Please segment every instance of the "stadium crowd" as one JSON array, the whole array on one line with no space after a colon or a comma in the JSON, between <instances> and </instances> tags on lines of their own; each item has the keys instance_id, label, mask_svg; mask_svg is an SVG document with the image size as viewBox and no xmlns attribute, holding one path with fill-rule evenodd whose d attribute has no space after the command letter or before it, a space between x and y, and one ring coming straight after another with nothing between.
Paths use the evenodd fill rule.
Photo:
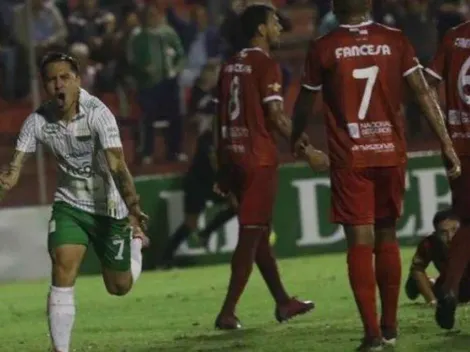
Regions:
<instances>
[{"instance_id":1,"label":"stadium crowd","mask_svg":"<svg viewBox=\"0 0 470 352\"><path fill-rule=\"evenodd\" d=\"M136 160L145 164L153 164L154 128L165 128L166 157L167 161L186 161L183 144L185 118L188 114L190 91L197 84L208 90L215 85L219 64L230 52L226 42L226 23L234 13L252 0L139 0L32 0L32 36L37 58L52 49L66 50L80 62L83 87L98 96L111 93L117 97L119 117L129 117L134 94L142 116L142 124L135 137L140 141ZM470 1L452 0L374 0L374 19L387 25L401 28L409 38L423 64L430 62L444 31L470 18ZM28 70L28 56L29 30L25 1L5 0L0 3L0 99L14 101L28 96L30 92L30 76ZM299 77L308 37L323 35L337 25L329 0L279 0L273 2L286 13L285 29L294 33L291 40L284 40L282 45L289 54L298 56L297 60L282 59L284 79L287 85ZM424 128L421 123L420 112L416 104L412 100L407 104L408 136L423 137ZM312 14L310 24L289 23L289 10L300 6L308 7ZM200 122L199 131L203 130L204 122ZM142 28L153 28L149 32ZM304 26L302 31L295 29Z\"/></svg>"}]
</instances>

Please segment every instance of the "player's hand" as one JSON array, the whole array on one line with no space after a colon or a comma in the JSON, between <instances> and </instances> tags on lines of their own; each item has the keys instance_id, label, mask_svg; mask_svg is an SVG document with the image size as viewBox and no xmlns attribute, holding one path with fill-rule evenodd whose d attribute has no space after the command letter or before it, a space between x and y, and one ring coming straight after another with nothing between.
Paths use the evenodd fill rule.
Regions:
<instances>
[{"instance_id":1,"label":"player's hand","mask_svg":"<svg viewBox=\"0 0 470 352\"><path fill-rule=\"evenodd\" d=\"M303 155L305 150L310 143L308 135L304 133L302 133L296 140L295 138L291 140L291 149L292 153L296 158Z\"/></svg>"},{"instance_id":2,"label":"player's hand","mask_svg":"<svg viewBox=\"0 0 470 352\"><path fill-rule=\"evenodd\" d=\"M330 166L329 158L325 153L320 150L315 149L312 145L309 144L302 150L302 154L304 158L308 163L312 170L319 172L328 170Z\"/></svg>"},{"instance_id":3,"label":"player's hand","mask_svg":"<svg viewBox=\"0 0 470 352\"><path fill-rule=\"evenodd\" d=\"M135 207L129 215L129 220L132 227L138 227L142 229L146 230L148 226L149 216L143 212L140 208L141 207Z\"/></svg>"},{"instance_id":4,"label":"player's hand","mask_svg":"<svg viewBox=\"0 0 470 352\"><path fill-rule=\"evenodd\" d=\"M433 308L437 306L437 300L435 299L427 302L426 301L426 305L429 307Z\"/></svg>"},{"instance_id":5,"label":"player's hand","mask_svg":"<svg viewBox=\"0 0 470 352\"><path fill-rule=\"evenodd\" d=\"M3 200L5 194L15 186L18 180L19 176L17 173L12 172L8 170L5 170L0 172L0 200Z\"/></svg>"},{"instance_id":6,"label":"player's hand","mask_svg":"<svg viewBox=\"0 0 470 352\"><path fill-rule=\"evenodd\" d=\"M447 174L450 179L454 179L459 177L461 174L461 164L459 159L452 145L450 145L443 148L442 151L446 160L449 164L449 166L447 169Z\"/></svg>"}]
</instances>

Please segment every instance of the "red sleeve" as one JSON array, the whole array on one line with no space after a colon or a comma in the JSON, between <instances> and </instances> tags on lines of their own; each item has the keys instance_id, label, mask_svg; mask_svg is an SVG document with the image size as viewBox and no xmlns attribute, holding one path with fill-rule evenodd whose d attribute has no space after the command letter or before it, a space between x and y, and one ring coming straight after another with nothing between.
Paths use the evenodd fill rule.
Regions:
<instances>
[{"instance_id":1,"label":"red sleeve","mask_svg":"<svg viewBox=\"0 0 470 352\"><path fill-rule=\"evenodd\" d=\"M303 87L309 90L316 91L320 91L322 88L322 79L321 81L322 73L320 51L318 48L318 45L316 41L312 41L309 45L308 51L305 62L304 66L304 70L301 83Z\"/></svg>"},{"instance_id":2,"label":"red sleeve","mask_svg":"<svg viewBox=\"0 0 470 352\"><path fill-rule=\"evenodd\" d=\"M403 49L401 61L402 71L404 77L410 74L416 70L422 68L416 55L415 51L410 42L403 34L402 41L403 39Z\"/></svg>"},{"instance_id":3,"label":"red sleeve","mask_svg":"<svg viewBox=\"0 0 470 352\"><path fill-rule=\"evenodd\" d=\"M263 68L261 77L260 78L260 95L263 103L267 103L271 101L283 101L282 90L282 75L280 67L278 63L273 60L266 61L266 66Z\"/></svg>"},{"instance_id":4,"label":"red sleeve","mask_svg":"<svg viewBox=\"0 0 470 352\"><path fill-rule=\"evenodd\" d=\"M441 81L446 75L447 68L446 61L446 57L449 50L452 44L451 33L447 33L444 37L433 59L429 65L425 69L426 73L435 78Z\"/></svg>"},{"instance_id":5,"label":"red sleeve","mask_svg":"<svg viewBox=\"0 0 470 352\"><path fill-rule=\"evenodd\" d=\"M419 244L415 253L412 260L412 269L419 270L425 270L428 266L431 261L431 244L428 238L424 238Z\"/></svg>"}]
</instances>

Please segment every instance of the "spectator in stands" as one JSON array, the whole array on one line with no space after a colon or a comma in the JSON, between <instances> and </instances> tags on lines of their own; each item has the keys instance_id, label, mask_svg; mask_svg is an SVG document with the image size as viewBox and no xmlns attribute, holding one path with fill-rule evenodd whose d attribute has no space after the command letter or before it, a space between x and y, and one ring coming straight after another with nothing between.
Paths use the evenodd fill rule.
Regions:
<instances>
[{"instance_id":1,"label":"spectator in stands","mask_svg":"<svg viewBox=\"0 0 470 352\"><path fill-rule=\"evenodd\" d=\"M13 31L14 38L16 42L20 46L23 51L27 48L30 40L29 23L33 28L33 42L36 50L37 58L42 57L46 51L53 50L64 50L66 43L67 29L61 14L57 8L52 2L45 0L32 0L32 22L28 22L27 11L25 4L18 5L14 10Z\"/></svg>"},{"instance_id":2,"label":"spectator in stands","mask_svg":"<svg viewBox=\"0 0 470 352\"><path fill-rule=\"evenodd\" d=\"M190 15L190 22L179 21L180 33L184 34L179 36L183 39L183 46L185 46L184 42L186 42L187 52L187 56L186 65L179 77L182 111L186 112L185 100L186 92L193 87L195 81L201 73L203 67L209 62L216 62L220 60L222 49L222 41L219 35L217 27L211 26L209 24L208 14L206 8L200 4L195 4L191 6ZM174 22L178 19L173 15Z\"/></svg>"},{"instance_id":3,"label":"spectator in stands","mask_svg":"<svg viewBox=\"0 0 470 352\"><path fill-rule=\"evenodd\" d=\"M426 67L431 60L437 48L438 40L438 35L434 19L430 12L428 0L405 0L405 10L402 17L398 20L397 26L401 28L410 41L414 48L417 56L422 65ZM407 104L406 112L408 124L408 131L410 138L414 138L418 134L422 133L421 114L421 109L414 99Z\"/></svg>"},{"instance_id":4,"label":"spectator in stands","mask_svg":"<svg viewBox=\"0 0 470 352\"><path fill-rule=\"evenodd\" d=\"M15 46L14 55L14 65L12 65L11 51L9 58L9 70L13 69L15 73L14 79L15 83L14 89L15 93L15 97L22 97L28 94L30 86L28 58L28 47L30 43L30 30L32 26L32 43L36 52L36 57L38 61L48 50L64 50L66 46L67 29L62 16L60 12L52 2L44 0L31 0L32 12L32 19L28 20L26 4L22 4L16 5L13 10L13 17L11 25L13 41Z\"/></svg>"},{"instance_id":5,"label":"spectator in stands","mask_svg":"<svg viewBox=\"0 0 470 352\"><path fill-rule=\"evenodd\" d=\"M87 45L83 43L75 43L71 45L69 51L71 56L75 58L79 64L80 70L81 87L93 94L95 87L95 81L98 67L90 63L90 51Z\"/></svg>"},{"instance_id":6,"label":"spectator in stands","mask_svg":"<svg viewBox=\"0 0 470 352\"><path fill-rule=\"evenodd\" d=\"M160 120L167 120L170 125L166 136L167 160L186 160L186 156L181 153L182 139L182 119L180 109L179 88L177 77L184 65L184 52L180 39L176 33L167 23L165 13L159 9L156 4L152 3L146 6L144 13L144 26L137 28L129 39L128 50L128 60L131 66L138 90L138 99L143 115L143 124L140 160L145 164L149 164L153 161L154 141L154 122Z\"/></svg>"},{"instance_id":7,"label":"spectator in stands","mask_svg":"<svg viewBox=\"0 0 470 352\"><path fill-rule=\"evenodd\" d=\"M69 39L69 43L82 43L87 44L90 49L91 55L91 59L103 63L105 57L107 58L107 49L105 45L106 39L112 31L115 20L115 18L113 14L103 9L99 8L97 0L80 0L79 4L76 10L72 12L68 19L68 23L70 34Z\"/></svg>"},{"instance_id":8,"label":"spectator in stands","mask_svg":"<svg viewBox=\"0 0 470 352\"><path fill-rule=\"evenodd\" d=\"M444 0L442 4L438 9L437 16L436 15L437 22L437 26L439 42L443 38L444 34L451 28L456 26L465 21L465 17L461 10L461 0Z\"/></svg>"},{"instance_id":9,"label":"spectator in stands","mask_svg":"<svg viewBox=\"0 0 470 352\"><path fill-rule=\"evenodd\" d=\"M136 6L129 5L122 8L120 16L120 22L118 26L118 30L115 35L113 52L116 62L115 76L116 90L119 100L119 115L122 117L130 117L130 105L128 97L132 90L135 88L132 77L132 71L127 56L127 50L129 39L135 29L141 25L138 11Z\"/></svg>"}]
</instances>

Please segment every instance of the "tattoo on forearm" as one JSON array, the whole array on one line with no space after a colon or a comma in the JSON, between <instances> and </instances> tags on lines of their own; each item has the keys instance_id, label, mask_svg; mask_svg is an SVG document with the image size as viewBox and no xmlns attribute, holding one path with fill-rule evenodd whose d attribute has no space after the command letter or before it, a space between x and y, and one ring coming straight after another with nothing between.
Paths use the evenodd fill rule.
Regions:
<instances>
[{"instance_id":1,"label":"tattoo on forearm","mask_svg":"<svg viewBox=\"0 0 470 352\"><path fill-rule=\"evenodd\" d=\"M287 139L289 139L292 133L292 123L283 113L277 120L277 128L283 136Z\"/></svg>"},{"instance_id":2,"label":"tattoo on forearm","mask_svg":"<svg viewBox=\"0 0 470 352\"><path fill-rule=\"evenodd\" d=\"M123 166L119 168L115 171L112 174L114 180L117 188L129 211L132 212L132 209L139 204L139 200L133 180L132 176L128 170L127 166L123 165Z\"/></svg>"},{"instance_id":3,"label":"tattoo on forearm","mask_svg":"<svg viewBox=\"0 0 470 352\"><path fill-rule=\"evenodd\" d=\"M439 103L437 92L432 88L430 87L425 79L421 70L416 70L406 78L416 95L420 105L428 121L436 135L438 136L442 144L450 144L451 141L446 128L443 113Z\"/></svg>"},{"instance_id":4,"label":"tattoo on forearm","mask_svg":"<svg viewBox=\"0 0 470 352\"><path fill-rule=\"evenodd\" d=\"M440 105L432 91L430 90L427 94L423 95L420 100L423 109L432 128L443 144L451 143L450 137L449 137L445 123L443 114Z\"/></svg>"}]
</instances>

